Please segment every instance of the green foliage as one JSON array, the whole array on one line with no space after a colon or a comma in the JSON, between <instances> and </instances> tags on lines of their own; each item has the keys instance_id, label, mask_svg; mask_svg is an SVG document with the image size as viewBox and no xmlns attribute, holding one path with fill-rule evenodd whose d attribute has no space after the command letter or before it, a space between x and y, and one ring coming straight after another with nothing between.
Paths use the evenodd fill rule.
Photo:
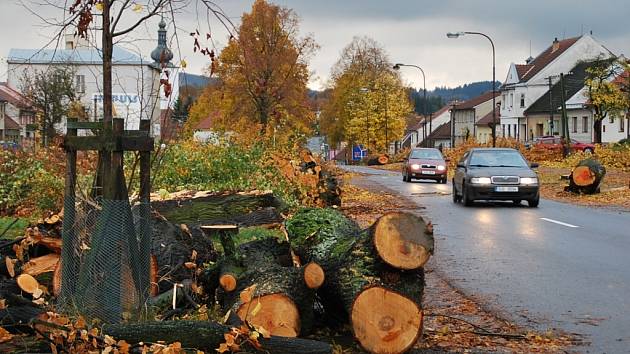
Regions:
<instances>
[{"instance_id":1,"label":"green foliage","mask_svg":"<svg viewBox=\"0 0 630 354\"><path fill-rule=\"evenodd\" d=\"M56 210L61 203L64 188L63 180L56 175L54 171L47 169L42 160L33 155L19 153L15 153L8 151L2 151L0 154L0 189L0 213L5 214L12 214L20 209L33 209L40 212L52 210Z\"/></svg>"},{"instance_id":2,"label":"green foliage","mask_svg":"<svg viewBox=\"0 0 630 354\"><path fill-rule=\"evenodd\" d=\"M190 140L177 143L168 147L164 153L161 164L155 166L152 172L155 176L153 190L167 189L169 192L185 190L232 191L263 190L271 190L291 207L298 205L300 194L299 186L285 179L273 162L271 151L261 144L256 144L249 147L233 144L211 145Z\"/></svg>"},{"instance_id":3,"label":"green foliage","mask_svg":"<svg viewBox=\"0 0 630 354\"><path fill-rule=\"evenodd\" d=\"M2 238L9 239L13 239L23 235L25 230L28 226L31 220L24 218L18 218L17 222L13 223L16 218L14 217L0 217L0 233L7 231Z\"/></svg>"},{"instance_id":4,"label":"green foliage","mask_svg":"<svg viewBox=\"0 0 630 354\"><path fill-rule=\"evenodd\" d=\"M291 235L292 242L296 242L296 244L304 245L310 243L319 243L326 239L335 240L340 236L345 236L359 233L358 225L346 217L339 210L328 208L305 208L299 210L292 218L286 221L287 232Z\"/></svg>"},{"instance_id":5,"label":"green foliage","mask_svg":"<svg viewBox=\"0 0 630 354\"><path fill-rule=\"evenodd\" d=\"M279 230L275 229L268 229L260 227L247 227L249 228L240 229L237 235L234 240L235 244L238 245L251 241L265 239L269 238L282 239L283 236Z\"/></svg>"}]
</instances>

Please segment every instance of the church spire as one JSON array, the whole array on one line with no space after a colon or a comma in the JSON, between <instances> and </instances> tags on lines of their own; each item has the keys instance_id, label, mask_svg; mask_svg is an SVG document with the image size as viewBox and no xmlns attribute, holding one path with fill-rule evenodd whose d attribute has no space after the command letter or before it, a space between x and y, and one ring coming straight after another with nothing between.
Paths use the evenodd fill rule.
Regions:
<instances>
[{"instance_id":1,"label":"church spire","mask_svg":"<svg viewBox=\"0 0 630 354\"><path fill-rule=\"evenodd\" d=\"M158 44L156 48L151 52L151 57L156 65L164 67L173 65L169 62L173 59L173 53L168 47L166 41L166 24L163 17L159 23L158 38Z\"/></svg>"}]
</instances>

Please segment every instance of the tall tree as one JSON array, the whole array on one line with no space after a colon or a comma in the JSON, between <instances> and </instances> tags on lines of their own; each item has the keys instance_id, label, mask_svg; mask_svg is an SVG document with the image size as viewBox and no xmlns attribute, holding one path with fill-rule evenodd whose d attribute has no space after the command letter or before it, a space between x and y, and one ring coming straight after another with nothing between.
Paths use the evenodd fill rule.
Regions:
<instances>
[{"instance_id":1,"label":"tall tree","mask_svg":"<svg viewBox=\"0 0 630 354\"><path fill-rule=\"evenodd\" d=\"M372 151L386 151L388 144L403 137L405 125L405 118L413 109L407 92L403 85L398 73L392 69L392 65L382 47L375 41L366 37L356 37L342 52L341 57L332 69L330 83L332 90L330 99L324 107L321 118L321 129L327 136L331 146L337 146L340 141L348 141L366 146Z\"/></svg>"},{"instance_id":2,"label":"tall tree","mask_svg":"<svg viewBox=\"0 0 630 354\"><path fill-rule=\"evenodd\" d=\"M620 83L616 79L624 70L625 64L615 59L598 58L590 67L586 69L587 75L585 82L587 89L586 95L594 112L593 121L594 143L602 143L602 121L607 117L619 117L619 119L624 119L625 113L629 106L627 95L622 90Z\"/></svg>"},{"instance_id":3,"label":"tall tree","mask_svg":"<svg viewBox=\"0 0 630 354\"><path fill-rule=\"evenodd\" d=\"M63 117L67 116L69 109L77 105L72 103L78 99L74 85L75 71L69 66L52 66L48 70L40 71L42 70L25 71L21 81L21 91L30 99L34 106L41 113L41 118L38 124L42 135L41 146L48 146L52 138L57 134L54 125L60 122Z\"/></svg>"},{"instance_id":4,"label":"tall tree","mask_svg":"<svg viewBox=\"0 0 630 354\"><path fill-rule=\"evenodd\" d=\"M308 60L318 47L311 36L299 38L299 20L292 10L268 3L264 0L258 0L253 4L251 12L243 15L237 33L219 55L216 72L221 82L215 87L207 88L195 105L209 106L218 111L217 128L228 130L246 130L260 132L269 137L282 135L301 136L310 129L313 114L309 107L307 85L309 75ZM194 106L191 110L191 119L196 111L209 112Z\"/></svg>"}]
</instances>

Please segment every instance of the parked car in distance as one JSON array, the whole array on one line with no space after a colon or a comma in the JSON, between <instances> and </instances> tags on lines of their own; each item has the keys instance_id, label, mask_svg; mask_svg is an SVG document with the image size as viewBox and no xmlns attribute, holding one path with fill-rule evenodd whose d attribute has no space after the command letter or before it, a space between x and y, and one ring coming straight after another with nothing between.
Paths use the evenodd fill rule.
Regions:
<instances>
[{"instance_id":1,"label":"parked car in distance","mask_svg":"<svg viewBox=\"0 0 630 354\"><path fill-rule=\"evenodd\" d=\"M413 178L418 179L431 179L444 184L447 182L448 166L441 152L435 148L415 148L410 151L408 158L404 163L402 173L403 181L410 182Z\"/></svg>"},{"instance_id":2,"label":"parked car in distance","mask_svg":"<svg viewBox=\"0 0 630 354\"><path fill-rule=\"evenodd\" d=\"M21 147L18 143L11 141L0 141L0 149L3 150L10 150L17 151L21 149Z\"/></svg>"},{"instance_id":3,"label":"parked car in distance","mask_svg":"<svg viewBox=\"0 0 630 354\"><path fill-rule=\"evenodd\" d=\"M533 146L537 146L548 149L557 150L562 150L562 138L558 136L542 136L544 137L539 137L525 143L525 148L530 148ZM571 147L572 151L581 151L589 153L593 153L595 150L595 145L590 143L583 143L578 141L574 139L571 139Z\"/></svg>"},{"instance_id":4,"label":"parked car in distance","mask_svg":"<svg viewBox=\"0 0 630 354\"><path fill-rule=\"evenodd\" d=\"M537 207L539 203L539 184L538 175L531 169L539 166L533 162L530 166L518 150L507 148L474 148L465 153L457 165L453 180L452 194L454 203L462 201L466 206L470 206L476 200L509 200L519 205L525 199L530 207Z\"/></svg>"}]
</instances>

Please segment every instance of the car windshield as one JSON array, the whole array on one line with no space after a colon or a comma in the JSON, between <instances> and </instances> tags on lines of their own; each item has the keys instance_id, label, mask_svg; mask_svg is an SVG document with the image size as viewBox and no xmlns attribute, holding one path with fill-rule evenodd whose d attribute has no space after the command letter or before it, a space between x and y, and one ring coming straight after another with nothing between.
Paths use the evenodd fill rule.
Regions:
<instances>
[{"instance_id":1,"label":"car windshield","mask_svg":"<svg viewBox=\"0 0 630 354\"><path fill-rule=\"evenodd\" d=\"M438 160L442 160L443 158L441 154L438 150L428 149L424 149L420 150L413 150L408 158L413 159L423 159Z\"/></svg>"},{"instance_id":2,"label":"car windshield","mask_svg":"<svg viewBox=\"0 0 630 354\"><path fill-rule=\"evenodd\" d=\"M489 150L487 151L476 151L472 153L469 165L475 167L527 167L527 163L517 151L505 150Z\"/></svg>"}]
</instances>

